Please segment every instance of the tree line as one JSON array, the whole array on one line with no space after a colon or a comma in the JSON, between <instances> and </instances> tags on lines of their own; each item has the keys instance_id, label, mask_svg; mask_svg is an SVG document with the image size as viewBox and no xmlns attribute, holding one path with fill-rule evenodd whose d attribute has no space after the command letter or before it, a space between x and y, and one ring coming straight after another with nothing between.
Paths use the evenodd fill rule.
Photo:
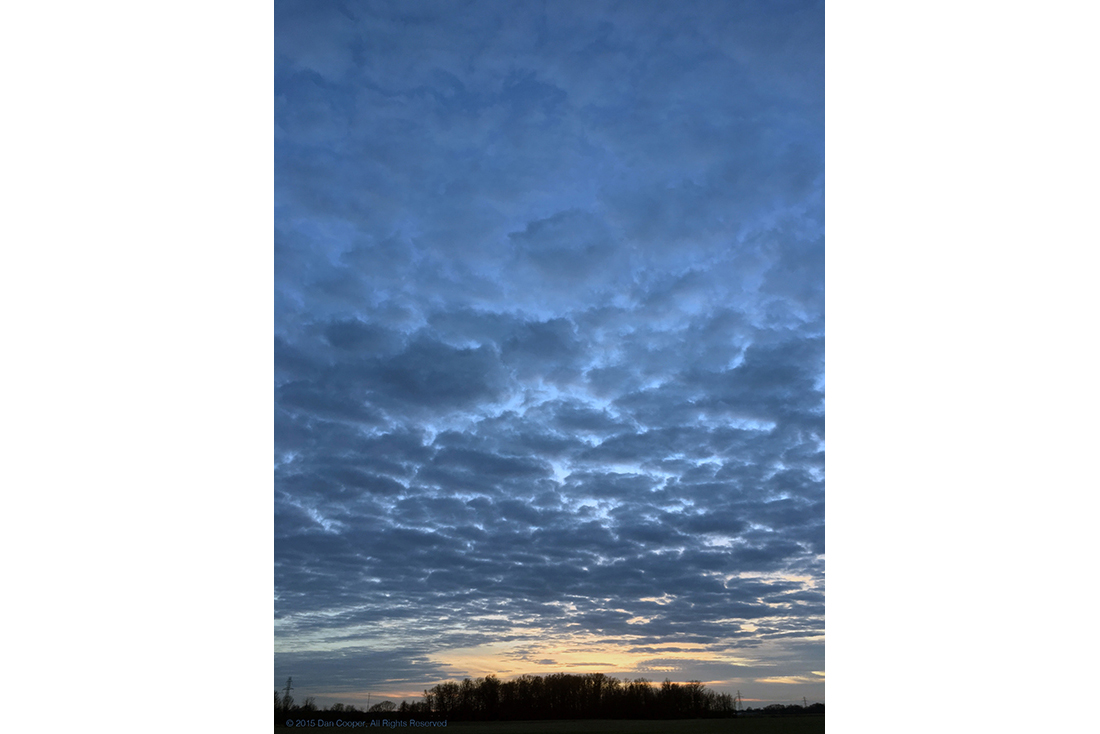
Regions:
<instances>
[{"instance_id":1,"label":"tree line","mask_svg":"<svg viewBox=\"0 0 1100 734\"><path fill-rule=\"evenodd\" d=\"M494 674L474 680L468 678L459 683L448 681L425 691L424 702L434 714L465 720L492 719L682 718L729 716L735 712L733 696L710 691L697 679L681 685L666 679L659 687L644 678L622 680L599 673L583 674L554 673L545 676L525 675L502 683Z\"/></svg>"},{"instance_id":2,"label":"tree line","mask_svg":"<svg viewBox=\"0 0 1100 734\"><path fill-rule=\"evenodd\" d=\"M824 712L824 705L788 706L777 704L760 709L740 709L739 703L729 694L711 691L696 679L682 684L667 680L656 686L646 679L621 680L601 673L581 674L556 673L543 676L525 675L503 682L496 675L440 683L424 691L423 700L396 704L391 701L382 701L364 710L338 703L326 709L319 709L311 696L298 705L293 698L290 678L283 692L275 691L275 722L291 719L327 719L338 717L345 719L400 718L476 720L631 719L702 718L730 717L740 713L784 714Z\"/></svg>"}]
</instances>

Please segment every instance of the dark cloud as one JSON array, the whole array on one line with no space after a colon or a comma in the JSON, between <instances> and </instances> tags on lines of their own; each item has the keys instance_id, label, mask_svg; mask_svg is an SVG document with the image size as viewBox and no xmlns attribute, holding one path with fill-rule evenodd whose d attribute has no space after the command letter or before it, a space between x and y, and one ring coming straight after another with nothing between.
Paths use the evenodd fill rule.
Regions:
<instances>
[{"instance_id":1,"label":"dark cloud","mask_svg":"<svg viewBox=\"0 0 1100 734\"><path fill-rule=\"evenodd\" d=\"M418 691L446 677L478 673L462 654L485 645L502 665L593 665L565 653L598 644L635 658L631 672L730 681L805 675L823 668L824 428L823 6L810 1L759 5L699 3L513 3L285 2L276 7L275 114L275 510L276 674L330 700L368 690ZM735 658L750 649L757 664Z\"/></svg>"}]
</instances>

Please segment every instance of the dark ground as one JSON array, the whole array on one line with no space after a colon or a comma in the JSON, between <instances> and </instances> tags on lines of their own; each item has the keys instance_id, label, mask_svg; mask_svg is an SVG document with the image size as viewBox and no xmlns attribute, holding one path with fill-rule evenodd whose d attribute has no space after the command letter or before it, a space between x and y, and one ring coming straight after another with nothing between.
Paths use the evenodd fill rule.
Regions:
<instances>
[{"instance_id":1,"label":"dark ground","mask_svg":"<svg viewBox=\"0 0 1100 734\"><path fill-rule=\"evenodd\" d=\"M728 719L636 720L612 720L489 722L467 722L449 721L445 730L441 727L383 726L347 728L333 726L317 727L275 727L276 732L286 732L300 730L315 731L322 728L330 731L371 732L405 732L450 731L462 734L725 734L823 734L825 727L825 715L772 717L765 716ZM394 717L390 722L408 722L407 718Z\"/></svg>"}]
</instances>

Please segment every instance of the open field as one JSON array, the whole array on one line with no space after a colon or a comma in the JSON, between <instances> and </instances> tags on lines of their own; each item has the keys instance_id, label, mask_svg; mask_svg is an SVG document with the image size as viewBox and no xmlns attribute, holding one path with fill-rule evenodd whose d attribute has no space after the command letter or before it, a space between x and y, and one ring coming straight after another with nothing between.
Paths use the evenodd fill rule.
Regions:
<instances>
[{"instance_id":1,"label":"open field","mask_svg":"<svg viewBox=\"0 0 1100 734\"><path fill-rule=\"evenodd\" d=\"M776 717L747 717L731 719L637 720L528 721L510 722L467 722L449 721L446 729L461 734L756 734L822 734L825 730L825 715L820 715ZM439 731L439 728L425 728L368 726L349 730L354 731ZM279 726L275 731L291 731L292 729ZM324 727L334 731L335 726Z\"/></svg>"}]
</instances>

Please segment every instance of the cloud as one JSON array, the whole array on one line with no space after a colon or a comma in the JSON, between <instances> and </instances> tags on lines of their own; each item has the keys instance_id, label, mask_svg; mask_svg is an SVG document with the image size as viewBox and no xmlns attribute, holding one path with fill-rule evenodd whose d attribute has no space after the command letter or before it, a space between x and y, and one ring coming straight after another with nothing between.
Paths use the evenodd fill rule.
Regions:
<instances>
[{"instance_id":1,"label":"cloud","mask_svg":"<svg viewBox=\"0 0 1100 734\"><path fill-rule=\"evenodd\" d=\"M745 7L724 3L506 4L286 2L276 7L275 127L275 565L277 674L334 694L386 687L407 692L476 669L470 649L502 663L522 645L544 644L528 659L581 665L562 651L601 641L601 658L627 669L646 661L706 680L734 681L746 671L717 657L748 649L767 652L771 678L803 676L822 645L824 576L823 8L814 2Z\"/></svg>"}]
</instances>

